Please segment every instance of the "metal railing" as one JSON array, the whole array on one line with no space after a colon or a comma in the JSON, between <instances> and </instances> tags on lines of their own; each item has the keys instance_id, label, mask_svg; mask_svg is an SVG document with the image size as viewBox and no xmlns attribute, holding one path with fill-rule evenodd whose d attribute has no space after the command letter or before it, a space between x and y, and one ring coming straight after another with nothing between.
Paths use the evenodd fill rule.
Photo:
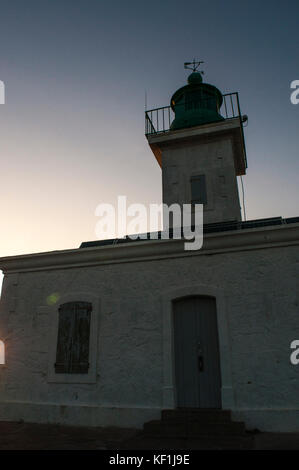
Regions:
<instances>
[{"instance_id":1,"label":"metal railing","mask_svg":"<svg viewBox=\"0 0 299 470\"><path fill-rule=\"evenodd\" d=\"M145 135L161 133L169 131L171 124L175 117L174 113L170 105L158 108L152 109L145 111ZM223 94L223 102L219 112L225 119L230 118L241 117L241 112L239 103L238 92ZM200 99L200 107L205 108L205 107L210 108L210 106L207 106L212 99L214 103L214 98ZM197 102L190 102L189 105L189 109L191 109L194 103L194 108L199 107ZM175 106L182 106L186 107L188 103L183 103Z\"/></svg>"},{"instance_id":2,"label":"metal railing","mask_svg":"<svg viewBox=\"0 0 299 470\"><path fill-rule=\"evenodd\" d=\"M164 107L158 108L145 111L145 134L147 135L152 134L156 134L162 132L167 132L170 128L172 122L175 116L171 106L166 106Z\"/></svg>"},{"instance_id":3,"label":"metal railing","mask_svg":"<svg viewBox=\"0 0 299 470\"><path fill-rule=\"evenodd\" d=\"M145 111L145 135L151 135L168 132L175 117L175 114L170 105L158 108L152 109ZM218 113L226 119L239 118L243 143L245 150L245 142L243 128L243 123L239 100L238 92L222 94L223 101ZM200 105L203 109L205 107L212 109L207 104L212 98L208 98L205 100L200 100ZM193 108L198 107L198 103L193 102ZM182 106L186 107L186 103L183 103L175 106ZM189 110L192 106L192 102L189 102ZM245 155L245 162L247 168L246 153Z\"/></svg>"}]
</instances>

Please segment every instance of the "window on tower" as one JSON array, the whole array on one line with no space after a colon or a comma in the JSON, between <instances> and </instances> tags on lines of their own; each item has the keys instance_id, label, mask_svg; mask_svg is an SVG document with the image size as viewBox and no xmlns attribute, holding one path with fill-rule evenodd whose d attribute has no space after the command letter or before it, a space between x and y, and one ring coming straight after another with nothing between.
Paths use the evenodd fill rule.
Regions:
<instances>
[{"instance_id":1,"label":"window on tower","mask_svg":"<svg viewBox=\"0 0 299 470\"><path fill-rule=\"evenodd\" d=\"M191 204L207 204L206 180L205 175L198 175L196 176L192 176L191 179Z\"/></svg>"}]
</instances>

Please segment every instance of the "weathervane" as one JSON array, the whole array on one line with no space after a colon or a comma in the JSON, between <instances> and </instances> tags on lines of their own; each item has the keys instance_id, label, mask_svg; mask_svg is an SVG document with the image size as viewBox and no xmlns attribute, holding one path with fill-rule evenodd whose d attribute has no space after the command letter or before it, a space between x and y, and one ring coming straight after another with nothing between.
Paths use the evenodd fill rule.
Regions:
<instances>
[{"instance_id":1,"label":"weathervane","mask_svg":"<svg viewBox=\"0 0 299 470\"><path fill-rule=\"evenodd\" d=\"M204 63L203 61L197 61L196 62L195 57L192 62L186 62L184 63L184 67L185 69L189 69L193 71L194 72L198 71L199 72L202 74L204 74L204 72L203 71L199 71L197 70L200 65Z\"/></svg>"}]
</instances>

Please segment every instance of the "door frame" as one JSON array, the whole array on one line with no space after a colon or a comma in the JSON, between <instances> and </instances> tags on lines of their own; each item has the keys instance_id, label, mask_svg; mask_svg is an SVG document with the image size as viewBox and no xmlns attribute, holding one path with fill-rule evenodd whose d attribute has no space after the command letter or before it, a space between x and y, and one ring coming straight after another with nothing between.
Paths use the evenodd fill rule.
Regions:
<instances>
[{"instance_id":1,"label":"door frame","mask_svg":"<svg viewBox=\"0 0 299 470\"><path fill-rule=\"evenodd\" d=\"M163 396L162 401L163 409L172 409L176 408L176 386L175 375L174 342L173 313L173 301L181 298L193 296L203 296L214 297L216 300L216 307L219 347L221 379L221 395L222 409L234 409L234 399L232 382L231 359L231 351L228 327L227 310L227 301L228 293L217 287L209 286L202 284L197 285L187 286L164 292L161 299L162 303L163 321Z\"/></svg>"}]
</instances>

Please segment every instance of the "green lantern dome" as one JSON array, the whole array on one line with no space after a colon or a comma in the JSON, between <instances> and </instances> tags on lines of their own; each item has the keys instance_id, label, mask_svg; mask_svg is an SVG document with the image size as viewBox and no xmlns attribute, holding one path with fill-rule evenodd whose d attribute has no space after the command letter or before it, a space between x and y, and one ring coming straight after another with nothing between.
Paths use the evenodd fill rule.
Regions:
<instances>
[{"instance_id":1,"label":"green lantern dome","mask_svg":"<svg viewBox=\"0 0 299 470\"><path fill-rule=\"evenodd\" d=\"M214 86L203 82L202 76L200 72L194 71L188 76L188 85L181 88L174 93L171 99L171 107L175 114L175 118L170 127L171 130L181 129L200 125L225 120L219 113L220 108L223 100L221 92Z\"/></svg>"}]
</instances>

